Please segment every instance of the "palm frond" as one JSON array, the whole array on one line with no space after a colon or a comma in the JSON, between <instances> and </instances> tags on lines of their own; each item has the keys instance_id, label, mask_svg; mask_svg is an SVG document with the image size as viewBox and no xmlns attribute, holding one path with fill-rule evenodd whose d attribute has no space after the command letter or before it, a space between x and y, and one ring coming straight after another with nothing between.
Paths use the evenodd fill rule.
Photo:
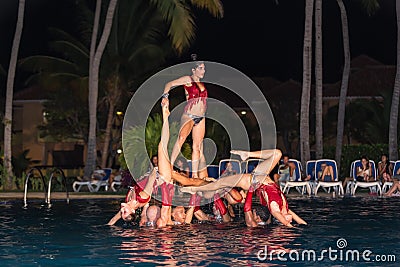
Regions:
<instances>
[{"instance_id":1,"label":"palm frond","mask_svg":"<svg viewBox=\"0 0 400 267\"><path fill-rule=\"evenodd\" d=\"M371 16L375 14L380 7L379 1L377 0L361 0L361 4L366 11L369 16Z\"/></svg>"},{"instance_id":2,"label":"palm frond","mask_svg":"<svg viewBox=\"0 0 400 267\"><path fill-rule=\"evenodd\" d=\"M58 72L58 70L65 72L76 73L79 67L74 63L60 58L49 56L32 56L20 60L19 65L22 69L33 72Z\"/></svg>"},{"instance_id":3,"label":"palm frond","mask_svg":"<svg viewBox=\"0 0 400 267\"><path fill-rule=\"evenodd\" d=\"M65 57L67 59L73 62L79 66L81 70L85 70L85 72L88 72L89 64L89 51L86 47L83 49L75 44L68 41L55 41L50 43L50 48L54 49L56 51L62 53Z\"/></svg>"},{"instance_id":4,"label":"palm frond","mask_svg":"<svg viewBox=\"0 0 400 267\"><path fill-rule=\"evenodd\" d=\"M74 37L70 34L60 29L50 27L48 30L49 34L53 37L54 40L62 40L70 43L77 47L78 47L78 49L83 51L88 50L87 46L86 46L79 40Z\"/></svg>"},{"instance_id":5,"label":"palm frond","mask_svg":"<svg viewBox=\"0 0 400 267\"><path fill-rule=\"evenodd\" d=\"M194 19L189 9L185 4L185 3L179 0L150 0L160 11L160 13L170 26L168 32L171 39L174 47L179 54L186 48L190 45L194 38L195 34L195 28Z\"/></svg>"},{"instance_id":6,"label":"palm frond","mask_svg":"<svg viewBox=\"0 0 400 267\"><path fill-rule=\"evenodd\" d=\"M211 15L217 18L221 18L224 16L224 12L223 7L221 1L217 0L191 0L192 5L197 7L201 9L207 10Z\"/></svg>"}]
</instances>

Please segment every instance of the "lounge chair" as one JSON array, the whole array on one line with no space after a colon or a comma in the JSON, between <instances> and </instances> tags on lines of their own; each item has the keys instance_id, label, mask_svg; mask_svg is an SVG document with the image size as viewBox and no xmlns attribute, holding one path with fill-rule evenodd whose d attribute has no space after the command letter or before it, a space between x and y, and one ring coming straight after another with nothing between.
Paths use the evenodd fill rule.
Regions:
<instances>
[{"instance_id":1,"label":"lounge chair","mask_svg":"<svg viewBox=\"0 0 400 267\"><path fill-rule=\"evenodd\" d=\"M242 169L243 173L250 173L256 168L259 163L263 161L263 159L251 159L251 158L242 162Z\"/></svg>"},{"instance_id":2,"label":"lounge chair","mask_svg":"<svg viewBox=\"0 0 400 267\"><path fill-rule=\"evenodd\" d=\"M104 168L103 171L104 171L106 175L100 180L82 181L76 181L74 182L72 187L75 192L79 192L83 186L87 186L90 192L95 192L99 191L100 188L104 186L106 191L108 190L109 182L108 183L111 173L112 173L112 169L110 168ZM77 187L78 185L78 189Z\"/></svg>"},{"instance_id":3,"label":"lounge chair","mask_svg":"<svg viewBox=\"0 0 400 267\"><path fill-rule=\"evenodd\" d=\"M314 192L315 196L316 196L320 187L325 188L329 188L327 189L333 188L338 195L343 195L344 193L342 183L338 178L338 174L337 165L335 160L327 159L321 159L315 161L315 166L314 170L316 185ZM319 181L318 178L318 174L322 169L321 165L325 163L328 166L332 166L333 172L333 176L335 177L332 177L333 181Z\"/></svg>"},{"instance_id":4,"label":"lounge chair","mask_svg":"<svg viewBox=\"0 0 400 267\"><path fill-rule=\"evenodd\" d=\"M301 181L301 177L302 169L301 164L298 160L294 159L289 159L289 163L290 162L294 163L296 167L294 171L294 179L293 181L289 181L283 182L279 185L284 187L283 188L282 192L288 194L290 190L290 188L295 187L298 192L302 194L308 193L308 195L311 195L311 187L309 181Z\"/></svg>"},{"instance_id":5,"label":"lounge chair","mask_svg":"<svg viewBox=\"0 0 400 267\"><path fill-rule=\"evenodd\" d=\"M120 187L121 187L122 181L122 177L121 175L117 175L116 177L115 175L113 182L111 184L111 188L113 192L117 192ZM117 189L116 187L117 185Z\"/></svg>"},{"instance_id":6,"label":"lounge chair","mask_svg":"<svg viewBox=\"0 0 400 267\"><path fill-rule=\"evenodd\" d=\"M208 165L207 168L208 176L213 178L218 179L219 177L219 166L217 165Z\"/></svg>"},{"instance_id":7,"label":"lounge chair","mask_svg":"<svg viewBox=\"0 0 400 267\"><path fill-rule=\"evenodd\" d=\"M357 160L352 162L351 168L352 172L351 173L353 180L354 178L353 187L350 194L355 195L356 190L358 187L365 188L369 188L370 192L379 194L383 193L382 192L379 180L378 182L377 180L377 172L375 163L373 160L369 160L372 169L371 172L374 179L374 181L370 182L361 182L356 180L357 174L357 168L361 166L362 166L361 160Z\"/></svg>"},{"instance_id":8,"label":"lounge chair","mask_svg":"<svg viewBox=\"0 0 400 267\"><path fill-rule=\"evenodd\" d=\"M400 168L400 160L396 161L390 161L391 164L393 164L393 168L392 179L396 174L396 173ZM393 182L384 182L384 184L382 186L382 194L386 193L393 185Z\"/></svg>"},{"instance_id":9,"label":"lounge chair","mask_svg":"<svg viewBox=\"0 0 400 267\"><path fill-rule=\"evenodd\" d=\"M308 160L306 164L306 176L310 176L311 177L309 183L312 191L313 193L317 184L315 172L315 164L316 160ZM326 191L326 188L322 188L325 189Z\"/></svg>"},{"instance_id":10,"label":"lounge chair","mask_svg":"<svg viewBox=\"0 0 400 267\"><path fill-rule=\"evenodd\" d=\"M241 164L239 160L235 159L221 159L219 163L219 169L218 174L219 172L219 177L221 176L226 168L226 164L229 162L233 163L232 164L232 169L238 174L242 173L241 166Z\"/></svg>"}]
</instances>

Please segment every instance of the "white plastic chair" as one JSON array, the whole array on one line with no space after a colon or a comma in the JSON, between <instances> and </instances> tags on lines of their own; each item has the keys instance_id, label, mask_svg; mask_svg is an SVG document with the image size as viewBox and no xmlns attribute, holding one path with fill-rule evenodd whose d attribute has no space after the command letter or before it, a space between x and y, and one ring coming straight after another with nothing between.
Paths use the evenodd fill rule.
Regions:
<instances>
[{"instance_id":1,"label":"white plastic chair","mask_svg":"<svg viewBox=\"0 0 400 267\"><path fill-rule=\"evenodd\" d=\"M304 195L306 191L310 197L311 193L311 187L309 181L301 181L301 177L302 169L300 161L299 161L295 159L289 159L289 163L290 162L294 163L296 167L294 171L295 180L293 181L287 181L281 184L282 186L283 184L283 188L282 192L288 194L290 190L290 188L295 187L298 192Z\"/></svg>"},{"instance_id":2,"label":"white plastic chair","mask_svg":"<svg viewBox=\"0 0 400 267\"><path fill-rule=\"evenodd\" d=\"M382 195L382 191L379 180L378 182L377 180L377 172L375 163L373 160L369 160L369 162L371 166L371 173L374 179L374 181L370 182L364 182L358 181L356 180L357 174L357 167L361 166L361 160L357 160L352 162L352 176L354 179L354 185L352 191L351 190L352 195L355 195L356 190L358 187L363 188L369 188L371 192L375 192L373 191L375 190L377 194Z\"/></svg>"},{"instance_id":3,"label":"white plastic chair","mask_svg":"<svg viewBox=\"0 0 400 267\"><path fill-rule=\"evenodd\" d=\"M317 182L316 181L316 186L314 190L315 196L316 196L320 187L325 188L333 188L338 195L344 195L344 191L343 188L342 183L338 178L338 174L337 165L335 160L327 159L319 159L321 160L316 160L314 170L315 177ZM332 166L333 170L333 176L335 177L332 177L333 181L319 181L318 178L318 172L320 172L322 168L321 167L321 166L324 162L327 166Z\"/></svg>"},{"instance_id":4,"label":"white plastic chair","mask_svg":"<svg viewBox=\"0 0 400 267\"><path fill-rule=\"evenodd\" d=\"M396 174L397 170L400 168L400 160L396 161L390 161L391 164L393 164L393 168L392 179ZM382 194L386 193L393 185L393 182L384 182L384 184L382 186Z\"/></svg>"},{"instance_id":5,"label":"white plastic chair","mask_svg":"<svg viewBox=\"0 0 400 267\"><path fill-rule=\"evenodd\" d=\"M219 172L218 170L219 177L221 176L223 172L226 168L226 165L228 162L232 163L232 169L236 171L237 175L238 174L242 173L241 166L241 164L239 160L235 159L221 159L219 163Z\"/></svg>"},{"instance_id":6,"label":"white plastic chair","mask_svg":"<svg viewBox=\"0 0 400 267\"><path fill-rule=\"evenodd\" d=\"M104 186L105 187L105 191L108 191L109 181L108 183L111 173L112 173L112 169L110 168L105 168L103 169L106 174L102 179L97 181L93 180L89 181L76 181L74 182L72 187L75 192L79 192L83 186L87 186L90 192L95 192L99 191L100 188Z\"/></svg>"},{"instance_id":7,"label":"white plastic chair","mask_svg":"<svg viewBox=\"0 0 400 267\"><path fill-rule=\"evenodd\" d=\"M260 162L265 161L262 159L251 159L251 158L242 162L242 169L243 173L251 173L257 166Z\"/></svg>"}]
</instances>

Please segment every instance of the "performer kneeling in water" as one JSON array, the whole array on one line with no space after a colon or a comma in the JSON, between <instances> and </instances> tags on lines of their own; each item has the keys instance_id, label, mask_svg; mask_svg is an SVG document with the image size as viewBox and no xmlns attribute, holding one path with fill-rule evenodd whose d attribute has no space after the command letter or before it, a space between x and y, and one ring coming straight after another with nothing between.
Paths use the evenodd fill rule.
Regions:
<instances>
[{"instance_id":1,"label":"performer kneeling in water","mask_svg":"<svg viewBox=\"0 0 400 267\"><path fill-rule=\"evenodd\" d=\"M168 100L167 103L162 105L163 123L161 138L158 148L158 170L154 168L149 177L138 182L130 190L127 195L125 203L122 203L120 211L108 222L108 225L113 225L121 218L125 221L132 221L135 210L144 207L150 200L153 189L155 183L161 184L162 197L161 220L159 226L172 225L173 223L171 219L171 209L174 187L171 179L173 179L185 186L199 186L209 184L211 179L189 178L172 170L168 154L166 147L169 140L169 124L168 119L169 115ZM231 190L227 196L228 201L231 203L240 203L241 199L241 195L236 190ZM206 216L196 207L195 215L200 220L205 220ZM204 174L203 176L207 176L207 171L205 167L203 170ZM200 200L196 200L196 206L200 206Z\"/></svg>"},{"instance_id":2,"label":"performer kneeling in water","mask_svg":"<svg viewBox=\"0 0 400 267\"><path fill-rule=\"evenodd\" d=\"M223 177L215 182L203 186L193 187L187 187L181 188L181 191L189 193L194 193L201 192L202 195L207 198L211 198L214 194L235 186L240 187L251 192L251 187L260 189L260 197L263 205L267 206L273 216L284 225L289 227L293 227L291 223L293 218L298 224L308 224L291 210L288 207L286 199L278 186L273 182L269 176L270 172L280 160L282 154L280 150L276 149L271 150L253 151L254 152L232 150L231 153L239 155L243 161L250 157L264 159L264 161L257 165L252 174L240 174ZM254 224L249 221L250 226L254 226ZM251 210L247 209L248 216Z\"/></svg>"}]
</instances>

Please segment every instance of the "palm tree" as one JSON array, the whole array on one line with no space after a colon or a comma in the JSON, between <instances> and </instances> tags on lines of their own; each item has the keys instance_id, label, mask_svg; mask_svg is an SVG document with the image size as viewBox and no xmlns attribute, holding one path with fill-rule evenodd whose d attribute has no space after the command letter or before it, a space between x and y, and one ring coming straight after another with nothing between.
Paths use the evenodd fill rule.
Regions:
<instances>
[{"instance_id":1,"label":"palm tree","mask_svg":"<svg viewBox=\"0 0 400 267\"><path fill-rule=\"evenodd\" d=\"M322 87L323 83L322 66L322 0L316 0L315 5L315 28L316 32L315 35L315 48L316 52L315 57L315 78L316 82L315 86L316 98L315 105L316 121L315 130L316 152L316 158L322 158L323 154L323 133L322 110L323 105L322 100Z\"/></svg>"},{"instance_id":2,"label":"palm tree","mask_svg":"<svg viewBox=\"0 0 400 267\"><path fill-rule=\"evenodd\" d=\"M396 1L396 10L397 32L397 61L396 70L395 83L393 91L391 108L389 128L389 157L392 159L398 159L398 118L399 108L400 86L400 4Z\"/></svg>"},{"instance_id":3,"label":"palm tree","mask_svg":"<svg viewBox=\"0 0 400 267\"><path fill-rule=\"evenodd\" d=\"M118 0L110 0L106 15L102 35L97 46L97 35L95 35L99 26L98 22L98 18L96 15L93 27L92 40L90 55L91 55L90 61L89 72L89 127L88 144L86 162L84 170L84 177L89 178L96 165L96 134L97 112L99 78L100 62L111 32L114 14ZM98 0L96 6L96 14L98 13L101 7L101 0Z\"/></svg>"},{"instance_id":4,"label":"palm tree","mask_svg":"<svg viewBox=\"0 0 400 267\"><path fill-rule=\"evenodd\" d=\"M8 71L7 82L6 103L4 121L5 126L4 131L4 166L7 173L7 186L10 190L13 187L12 182L13 172L11 160L12 156L11 144L12 112L12 106L14 85L14 81L16 69L16 65L18 56L20 41L22 33L24 17L25 0L19 0L18 12L16 29L13 42L12 47L10 62Z\"/></svg>"},{"instance_id":5,"label":"palm tree","mask_svg":"<svg viewBox=\"0 0 400 267\"><path fill-rule=\"evenodd\" d=\"M341 16L342 30L343 41L344 53L344 67L342 77L339 99L338 118L337 129L336 148L335 159L337 163L338 169L340 169L340 162L341 158L343 141L344 123L345 113L346 99L349 79L350 71L350 51L349 36L347 16L346 9L344 4L342 0L337 0L339 7Z\"/></svg>"},{"instance_id":6,"label":"palm tree","mask_svg":"<svg viewBox=\"0 0 400 267\"><path fill-rule=\"evenodd\" d=\"M206 1L202 0L193 0L189 2L179 2L171 0L153 0L152 2L165 20L169 25L168 34L172 41L173 46L178 53L182 52L184 48L188 47L194 36L194 21L192 13L190 10L190 5L205 9L215 16L222 16L223 13L221 1L217 0L210 0ZM88 144L88 152L85 169L85 177L88 177L95 166L96 162L96 124L95 119L96 105L91 105L92 101L97 103L97 97L98 93L89 89L89 106L90 122ZM109 144L105 143L104 146L103 153L107 150ZM93 68L96 62L96 58L93 61ZM107 132L106 134L107 140L109 135ZM97 82L89 80L94 84ZM94 72L92 76L96 75Z\"/></svg>"},{"instance_id":7,"label":"palm tree","mask_svg":"<svg viewBox=\"0 0 400 267\"><path fill-rule=\"evenodd\" d=\"M304 36L303 59L303 78L302 89L300 119L300 150L301 162L305 167L305 162L309 160L310 156L309 128L309 115L310 93L311 84L312 54L312 20L313 14L314 0L306 0L305 11L305 23Z\"/></svg>"}]
</instances>

